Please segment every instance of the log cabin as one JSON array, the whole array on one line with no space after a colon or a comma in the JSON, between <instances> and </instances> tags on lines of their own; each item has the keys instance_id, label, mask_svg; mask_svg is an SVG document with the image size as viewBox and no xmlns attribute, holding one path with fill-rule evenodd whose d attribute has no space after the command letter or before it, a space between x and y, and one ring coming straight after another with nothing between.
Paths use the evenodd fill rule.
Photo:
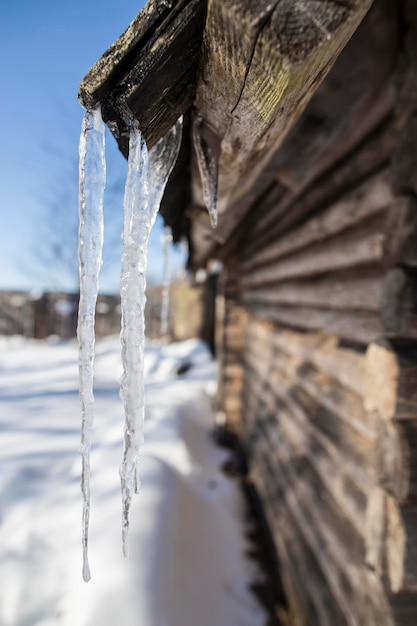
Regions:
<instances>
[{"instance_id":1,"label":"log cabin","mask_svg":"<svg viewBox=\"0 0 417 626\"><path fill-rule=\"evenodd\" d=\"M176 240L188 238L190 272L223 264L217 279L215 333L220 369L219 408L244 445L249 465L249 476L258 491L279 558L294 625L301 626L415 626L417 620L417 6L412 0L152 0L83 79L78 98L87 109L101 104L102 114L123 153L127 156L129 128L126 111L136 118L150 148L183 114L184 128L181 150L160 209ZM212 229L206 207L200 150L218 206L218 224Z\"/></svg>"}]
</instances>

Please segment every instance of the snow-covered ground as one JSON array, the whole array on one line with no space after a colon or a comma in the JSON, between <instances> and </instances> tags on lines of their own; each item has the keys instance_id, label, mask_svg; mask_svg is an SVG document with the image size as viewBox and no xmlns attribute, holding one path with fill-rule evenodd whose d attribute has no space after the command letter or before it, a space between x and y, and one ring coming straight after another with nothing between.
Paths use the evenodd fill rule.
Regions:
<instances>
[{"instance_id":1,"label":"snow-covered ground","mask_svg":"<svg viewBox=\"0 0 417 626\"><path fill-rule=\"evenodd\" d=\"M118 470L122 453L123 419L118 380L121 373L119 338L110 338L97 343L95 395L96 399L92 455L90 546L89 553L92 579L87 585L82 579L79 406L77 371L77 345L72 342L38 342L15 338L0 340L0 626L263 626L266 617L246 588L254 576L251 565L245 558L240 496L236 485L219 471L227 453L215 447L208 434L213 422L211 400L215 385L215 365L203 345L196 341L162 346L148 344L146 356L146 439L141 462L142 490L132 505L128 560L123 558L121 544L121 500ZM192 367L183 375L176 375L179 364L192 363Z\"/></svg>"}]
</instances>

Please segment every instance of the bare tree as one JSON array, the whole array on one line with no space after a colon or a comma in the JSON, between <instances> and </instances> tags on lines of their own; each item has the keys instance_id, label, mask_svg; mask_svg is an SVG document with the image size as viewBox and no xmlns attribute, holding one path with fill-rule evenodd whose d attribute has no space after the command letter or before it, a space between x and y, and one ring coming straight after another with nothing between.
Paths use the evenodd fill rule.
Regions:
<instances>
[{"instance_id":1,"label":"bare tree","mask_svg":"<svg viewBox=\"0 0 417 626\"><path fill-rule=\"evenodd\" d=\"M71 155L66 143L65 147L48 146L48 158L55 158L54 176L43 191L41 201L44 211L34 232L34 240L31 252L31 266L25 268L34 279L50 286L48 290L78 292L79 286L78 263L78 163L73 150ZM120 257L121 242L120 237L123 221L123 196L125 167L121 157L118 163L114 153L107 168L107 180L104 205L105 221L105 240L103 254L103 264L100 281L114 286L109 289L117 290L118 273L116 273Z\"/></svg>"}]
</instances>

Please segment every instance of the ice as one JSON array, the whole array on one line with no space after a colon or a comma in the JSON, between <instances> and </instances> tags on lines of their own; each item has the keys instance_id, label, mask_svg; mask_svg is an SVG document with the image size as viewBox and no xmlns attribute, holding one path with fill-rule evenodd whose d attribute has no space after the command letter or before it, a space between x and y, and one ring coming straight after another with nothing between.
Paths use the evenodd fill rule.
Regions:
<instances>
[{"instance_id":1,"label":"ice","mask_svg":"<svg viewBox=\"0 0 417 626\"><path fill-rule=\"evenodd\" d=\"M145 330L144 310L146 301L146 275L147 255L149 236L157 214L167 181L177 158L182 134L182 117L171 130L154 147L148 154L146 143L142 137L137 123L133 121L130 134L128 169L124 201L124 224L121 272L121 293L122 325L121 334L123 373L121 381L121 397L124 405L125 415L124 445L123 458L120 468L123 513L122 520L123 554L128 556L127 540L128 536L130 507L133 493L138 491L140 486L139 473L139 450L143 440L144 414L144 352Z\"/></svg>"},{"instance_id":2,"label":"ice","mask_svg":"<svg viewBox=\"0 0 417 626\"><path fill-rule=\"evenodd\" d=\"M79 147L79 252L80 293L77 335L79 343L79 380L82 417L81 438L82 471L81 486L83 498L82 534L83 556L83 577L86 582L91 578L88 560L88 538L90 507L90 461L91 433L93 422L93 377L95 334L94 329L99 273L102 262L103 230L103 200L106 176L104 126L99 107L95 110L86 112L83 119Z\"/></svg>"},{"instance_id":3,"label":"ice","mask_svg":"<svg viewBox=\"0 0 417 626\"><path fill-rule=\"evenodd\" d=\"M169 254L170 247L172 240L172 233L170 227L166 226L162 235L163 255L163 277L162 292L161 313L160 336L166 336L168 332L169 322L169 315L170 277Z\"/></svg>"},{"instance_id":4,"label":"ice","mask_svg":"<svg viewBox=\"0 0 417 626\"><path fill-rule=\"evenodd\" d=\"M218 211L217 207L218 201L218 147L214 134L206 126L199 115L194 119L193 126L193 140L201 179L204 201L208 210L210 221L213 228L217 227L218 217Z\"/></svg>"}]
</instances>

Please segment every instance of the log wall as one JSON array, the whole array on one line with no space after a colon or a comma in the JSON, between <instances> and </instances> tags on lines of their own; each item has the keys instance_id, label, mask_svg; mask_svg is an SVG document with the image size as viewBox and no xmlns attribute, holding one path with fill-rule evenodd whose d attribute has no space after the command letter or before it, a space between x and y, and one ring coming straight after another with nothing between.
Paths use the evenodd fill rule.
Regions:
<instances>
[{"instance_id":1,"label":"log wall","mask_svg":"<svg viewBox=\"0 0 417 626\"><path fill-rule=\"evenodd\" d=\"M251 477L259 491L283 567L283 578L297 626L408 626L417 623L417 156L417 48L415 9L403 3L403 34L395 67L395 94L383 116L375 115L374 122L342 158L330 158L341 150L337 142L327 144L326 163L321 170L318 155L315 176L300 188L293 171L282 166L275 180L239 229L239 242L225 254L225 272L223 277L221 350L223 367L221 397L227 417L239 431L248 451ZM300 171L306 153L300 152Z\"/></svg>"}]
</instances>

